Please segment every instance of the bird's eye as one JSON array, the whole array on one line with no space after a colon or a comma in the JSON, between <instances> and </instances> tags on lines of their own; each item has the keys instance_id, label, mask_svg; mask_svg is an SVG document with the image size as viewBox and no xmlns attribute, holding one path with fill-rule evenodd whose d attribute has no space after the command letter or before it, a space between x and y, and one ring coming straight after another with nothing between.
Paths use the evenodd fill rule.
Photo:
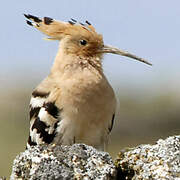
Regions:
<instances>
[{"instance_id":1,"label":"bird's eye","mask_svg":"<svg viewBox=\"0 0 180 180\"><path fill-rule=\"evenodd\" d=\"M86 40L80 40L80 44L84 46L88 43L87 42Z\"/></svg>"}]
</instances>

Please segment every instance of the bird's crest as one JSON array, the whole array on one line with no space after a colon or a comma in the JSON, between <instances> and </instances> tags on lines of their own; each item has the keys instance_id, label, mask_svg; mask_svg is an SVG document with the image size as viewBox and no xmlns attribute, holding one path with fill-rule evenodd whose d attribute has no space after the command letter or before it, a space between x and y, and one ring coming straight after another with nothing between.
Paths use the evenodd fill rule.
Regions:
<instances>
[{"instance_id":1,"label":"bird's crest","mask_svg":"<svg viewBox=\"0 0 180 180\"><path fill-rule=\"evenodd\" d=\"M87 21L86 20L84 24L79 22L74 19L72 19L69 21L68 22L58 21L48 17L41 18L28 14L29 15L24 14L24 15L28 20L26 21L28 25L34 26L36 28L43 33L49 36L50 37L46 39L53 40L61 40L64 36L69 35L75 35L81 33L82 35L91 36L96 36L96 38L101 39L102 39L102 36L96 33L95 29L91 24L91 23Z\"/></svg>"},{"instance_id":2,"label":"bird's crest","mask_svg":"<svg viewBox=\"0 0 180 180\"><path fill-rule=\"evenodd\" d=\"M31 15L26 15L25 13L25 17L29 20L27 20L27 24L33 26L48 36L49 36L48 40L61 40L66 37L70 35L71 44L66 44L66 51L69 53L77 55L87 56L91 56L98 55L98 57L102 58L101 54L107 53L111 53L120 55L128 57L150 65L153 65L147 61L146 60L128 52L111 46L104 45L103 39L102 35L97 33L94 27L87 21L85 21L85 24L77 22L76 20L72 19L68 22L58 21L48 17L45 17L41 19L38 17ZM80 46L77 46L77 42L78 42Z\"/></svg>"}]
</instances>

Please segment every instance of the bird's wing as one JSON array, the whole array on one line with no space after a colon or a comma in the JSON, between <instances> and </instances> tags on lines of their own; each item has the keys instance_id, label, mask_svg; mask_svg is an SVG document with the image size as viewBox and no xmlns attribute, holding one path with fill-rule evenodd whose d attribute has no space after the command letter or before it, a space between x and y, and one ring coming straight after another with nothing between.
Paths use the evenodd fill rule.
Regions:
<instances>
[{"instance_id":1,"label":"bird's wing","mask_svg":"<svg viewBox=\"0 0 180 180\"><path fill-rule=\"evenodd\" d=\"M42 83L38 88L33 91L30 103L30 131L29 138L27 143L27 147L34 145L46 143L48 144L52 143L55 137L57 132L56 131L58 124L60 120L60 114L61 110L56 104L56 97L54 96L58 95L58 91L60 91L56 88L53 90L49 88L53 86L44 86L42 85L46 83Z\"/></svg>"}]
</instances>

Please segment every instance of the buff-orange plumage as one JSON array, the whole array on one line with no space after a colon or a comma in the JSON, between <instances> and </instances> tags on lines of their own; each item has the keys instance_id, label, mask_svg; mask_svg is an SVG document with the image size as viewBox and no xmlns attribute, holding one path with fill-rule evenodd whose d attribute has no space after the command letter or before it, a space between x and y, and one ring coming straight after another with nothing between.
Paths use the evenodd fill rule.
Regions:
<instances>
[{"instance_id":1,"label":"buff-orange plumage","mask_svg":"<svg viewBox=\"0 0 180 180\"><path fill-rule=\"evenodd\" d=\"M145 63L150 64L145 60L134 55L116 48L104 45L103 39L102 35L98 34L93 26L87 21L83 24L77 22L76 20L72 19L68 22L57 21L51 18L47 17L41 19L35 16L29 15L24 15L28 19L26 24L33 26L46 35L47 35L49 40L60 40L60 46L50 73L40 84L37 88L33 91L30 104L30 133L27 146L46 143L48 144L53 143L57 144L70 145L74 143L84 143L93 146L98 149L104 150L107 144L109 135L112 129L116 110L116 101L114 92L103 72L102 63L102 58L104 53L112 53L130 57Z\"/></svg>"}]
</instances>

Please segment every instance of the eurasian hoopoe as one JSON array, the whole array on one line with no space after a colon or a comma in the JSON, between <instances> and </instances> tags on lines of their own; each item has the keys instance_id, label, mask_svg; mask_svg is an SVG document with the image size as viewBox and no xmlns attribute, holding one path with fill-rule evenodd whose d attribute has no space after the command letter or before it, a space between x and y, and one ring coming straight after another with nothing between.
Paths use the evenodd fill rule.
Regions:
<instances>
[{"instance_id":1,"label":"eurasian hoopoe","mask_svg":"<svg viewBox=\"0 0 180 180\"><path fill-rule=\"evenodd\" d=\"M85 143L103 151L108 141L108 136L112 129L115 115L116 101L114 93L103 72L102 65L102 58L104 53L111 53L129 57L151 65L150 63L141 58L113 47L104 45L103 39L102 35L98 34L93 26L86 20L85 24L79 23L73 19L68 22L57 21L48 17L44 17L43 19L30 15L24 15L28 19L27 24L36 28L40 31L49 36L48 40L57 40L61 41L59 49L50 73L33 92L30 103L30 132L27 147L34 145L46 143L48 144L52 143L66 145L71 145L75 143Z\"/></svg>"}]
</instances>

